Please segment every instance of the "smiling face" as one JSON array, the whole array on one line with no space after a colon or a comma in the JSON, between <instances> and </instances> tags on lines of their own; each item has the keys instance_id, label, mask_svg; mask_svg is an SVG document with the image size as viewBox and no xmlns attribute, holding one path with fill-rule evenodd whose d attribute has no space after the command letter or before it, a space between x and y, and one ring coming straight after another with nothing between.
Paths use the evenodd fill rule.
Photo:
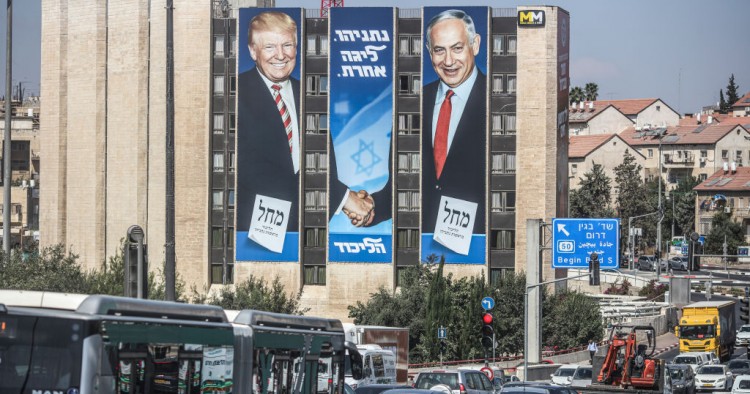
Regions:
<instances>
[{"instance_id":1,"label":"smiling face","mask_svg":"<svg viewBox=\"0 0 750 394\"><path fill-rule=\"evenodd\" d=\"M432 28L430 34L430 52L432 64L440 79L450 87L454 89L470 77L475 65L475 56L479 53L480 43L480 36L476 34L471 42L464 22L459 19L447 19L437 22Z\"/></svg>"},{"instance_id":2,"label":"smiling face","mask_svg":"<svg viewBox=\"0 0 750 394\"><path fill-rule=\"evenodd\" d=\"M288 79L294 69L297 51L296 44L296 38L294 32L277 29L272 30L254 31L252 35L252 41L249 47L251 56L256 63L259 70L266 78L273 82L282 82Z\"/></svg>"}]
</instances>

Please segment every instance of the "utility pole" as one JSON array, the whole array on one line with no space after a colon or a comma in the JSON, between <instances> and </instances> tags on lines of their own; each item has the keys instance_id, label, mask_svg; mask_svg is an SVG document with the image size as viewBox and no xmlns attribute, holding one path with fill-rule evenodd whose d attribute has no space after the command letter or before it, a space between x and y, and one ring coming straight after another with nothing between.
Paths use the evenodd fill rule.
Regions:
<instances>
[{"instance_id":1,"label":"utility pole","mask_svg":"<svg viewBox=\"0 0 750 394\"><path fill-rule=\"evenodd\" d=\"M167 60L166 69L166 173L165 244L165 297L167 301L175 301L176 270L175 255L175 207L174 162L175 158L174 145L174 57L173 22L173 0L166 0L166 56Z\"/></svg>"},{"instance_id":2,"label":"utility pole","mask_svg":"<svg viewBox=\"0 0 750 394\"><path fill-rule=\"evenodd\" d=\"M662 205L662 178L661 174L662 162L662 137L660 134L659 138L658 159L658 214L659 214L657 226L657 233L656 264L657 280L661 274L661 267L662 235L662 223L664 216L664 209Z\"/></svg>"},{"instance_id":3,"label":"utility pole","mask_svg":"<svg viewBox=\"0 0 750 394\"><path fill-rule=\"evenodd\" d=\"M3 250L8 261L10 260L11 242L11 157L11 143L12 97L12 0L7 0L7 12L6 16L7 20L6 35L6 60L5 103L3 165L3 195Z\"/></svg>"}]
</instances>

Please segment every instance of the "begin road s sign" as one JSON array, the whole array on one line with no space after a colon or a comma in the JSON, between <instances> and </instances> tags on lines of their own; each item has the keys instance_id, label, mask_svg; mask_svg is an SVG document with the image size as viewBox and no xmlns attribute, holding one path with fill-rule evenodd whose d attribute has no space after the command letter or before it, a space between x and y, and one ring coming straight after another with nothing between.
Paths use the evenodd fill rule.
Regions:
<instances>
[{"instance_id":1,"label":"begin road s sign","mask_svg":"<svg viewBox=\"0 0 750 394\"><path fill-rule=\"evenodd\" d=\"M600 268L617 268L619 264L619 219L601 218L554 218L552 226L553 259L552 268L589 268L589 256L594 252L599 255Z\"/></svg>"}]
</instances>

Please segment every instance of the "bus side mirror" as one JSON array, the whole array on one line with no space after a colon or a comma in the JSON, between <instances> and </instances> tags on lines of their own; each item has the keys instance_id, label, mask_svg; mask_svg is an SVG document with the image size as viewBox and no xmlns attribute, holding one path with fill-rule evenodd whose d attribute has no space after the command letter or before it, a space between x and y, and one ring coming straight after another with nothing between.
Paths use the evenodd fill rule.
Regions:
<instances>
[{"instance_id":1,"label":"bus side mirror","mask_svg":"<svg viewBox=\"0 0 750 394\"><path fill-rule=\"evenodd\" d=\"M358 380L362 379L364 377L362 367L363 363L362 361L362 357L354 343L347 341L345 344L345 348L349 355L350 361L351 370L353 379Z\"/></svg>"}]
</instances>

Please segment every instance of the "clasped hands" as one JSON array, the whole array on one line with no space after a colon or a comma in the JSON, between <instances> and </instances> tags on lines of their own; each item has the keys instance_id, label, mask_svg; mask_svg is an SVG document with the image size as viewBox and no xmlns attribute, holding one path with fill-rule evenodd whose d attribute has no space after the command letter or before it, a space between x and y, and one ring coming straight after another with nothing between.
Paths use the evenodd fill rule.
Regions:
<instances>
[{"instance_id":1,"label":"clasped hands","mask_svg":"<svg viewBox=\"0 0 750 394\"><path fill-rule=\"evenodd\" d=\"M375 214L374 209L375 207L375 203L372 197L364 189L357 192L349 190L347 198L342 210L351 221L351 224L357 227L369 226L373 221Z\"/></svg>"}]
</instances>

